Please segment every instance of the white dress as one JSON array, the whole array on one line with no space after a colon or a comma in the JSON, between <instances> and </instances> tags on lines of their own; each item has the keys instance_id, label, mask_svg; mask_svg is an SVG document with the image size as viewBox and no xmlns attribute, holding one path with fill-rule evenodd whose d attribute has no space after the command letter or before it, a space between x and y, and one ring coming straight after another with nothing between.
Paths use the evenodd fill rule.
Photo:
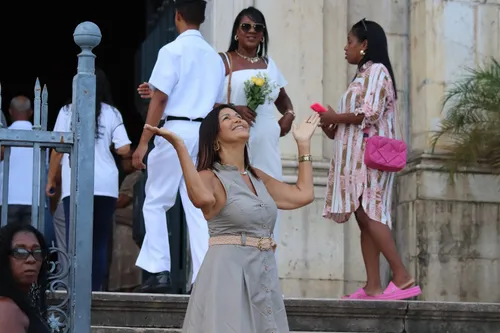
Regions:
<instances>
[{"instance_id":1,"label":"white dress","mask_svg":"<svg viewBox=\"0 0 500 333\"><path fill-rule=\"evenodd\" d=\"M267 69L248 69L233 71L231 81L231 91L230 102L235 105L247 105L244 89L244 82L260 73L267 74L271 82L274 82L277 86L271 94L271 101L259 106L256 111L257 116L253 125L250 129L250 136L248 145L249 151L250 162L252 166L261 170L272 177L280 181L283 177L282 171L281 154L279 146L280 132L281 132L276 115L276 108L274 104L279 95L280 89L286 86L287 82L271 57L267 57ZM227 103L227 97L229 78L229 74L225 79L223 100ZM274 230L274 238L278 244L279 226L279 213L278 215ZM229 66L230 64L227 54L223 53Z\"/></svg>"}]
</instances>

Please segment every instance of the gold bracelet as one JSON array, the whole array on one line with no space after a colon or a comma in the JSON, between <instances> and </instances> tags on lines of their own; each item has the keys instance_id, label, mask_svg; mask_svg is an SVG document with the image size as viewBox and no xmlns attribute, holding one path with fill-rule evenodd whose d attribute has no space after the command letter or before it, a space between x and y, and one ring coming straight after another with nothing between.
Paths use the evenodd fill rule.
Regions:
<instances>
[{"instance_id":1,"label":"gold bracelet","mask_svg":"<svg viewBox=\"0 0 500 333\"><path fill-rule=\"evenodd\" d=\"M308 161L312 162L312 155L310 154L305 154L307 155L303 155L298 158L298 161L299 163Z\"/></svg>"}]
</instances>

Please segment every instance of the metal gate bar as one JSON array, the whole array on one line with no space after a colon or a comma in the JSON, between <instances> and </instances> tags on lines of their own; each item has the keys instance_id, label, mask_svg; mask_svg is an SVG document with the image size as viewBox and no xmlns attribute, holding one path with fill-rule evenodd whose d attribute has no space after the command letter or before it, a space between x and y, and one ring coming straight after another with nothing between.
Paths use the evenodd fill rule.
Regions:
<instances>
[{"instance_id":1,"label":"metal gate bar","mask_svg":"<svg viewBox=\"0 0 500 333\"><path fill-rule=\"evenodd\" d=\"M53 332L91 333L91 281L92 253L94 179L95 125L95 100L96 96L95 57L91 50L101 42L101 31L93 22L84 22L77 26L74 33L74 41L82 49L78 57L78 70L73 80L72 101L72 125L71 132L66 133L47 131L48 91L45 86L42 92L39 80L35 82L34 122L32 131L0 129L0 145L5 146L4 159L3 189L1 225L7 224L8 210L8 195L10 147L34 147L32 218L32 224L44 233L45 215L45 189L47 178L47 169L46 160L47 148L53 148L60 152L69 153L71 157L70 234L68 253L63 249L52 248L51 251L61 253L60 257L69 259L68 265L52 262L52 276L49 288L51 292L59 291L67 297L59 305L49 307L49 325ZM69 285L63 280L69 273ZM68 270L55 273L59 269Z\"/></svg>"}]
</instances>

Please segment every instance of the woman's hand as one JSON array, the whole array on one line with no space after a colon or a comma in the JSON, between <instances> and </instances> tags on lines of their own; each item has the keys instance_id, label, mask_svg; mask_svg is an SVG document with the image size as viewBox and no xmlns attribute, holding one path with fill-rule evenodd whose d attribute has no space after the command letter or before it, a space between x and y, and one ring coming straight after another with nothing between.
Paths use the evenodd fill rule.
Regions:
<instances>
[{"instance_id":1,"label":"woman's hand","mask_svg":"<svg viewBox=\"0 0 500 333\"><path fill-rule=\"evenodd\" d=\"M141 98L145 99L149 99L152 98L154 92L152 90L147 82L143 82L145 83L140 84L137 90Z\"/></svg>"},{"instance_id":2,"label":"woman's hand","mask_svg":"<svg viewBox=\"0 0 500 333\"><path fill-rule=\"evenodd\" d=\"M328 111L324 112L318 113L321 121L321 125L324 126L332 125L337 123L337 114L329 104L327 107Z\"/></svg>"},{"instance_id":3,"label":"woman's hand","mask_svg":"<svg viewBox=\"0 0 500 333\"><path fill-rule=\"evenodd\" d=\"M294 125L292 130L295 140L299 143L309 142L317 127L320 121L320 117L316 112L310 116L305 120L298 126Z\"/></svg>"},{"instance_id":4,"label":"woman's hand","mask_svg":"<svg viewBox=\"0 0 500 333\"><path fill-rule=\"evenodd\" d=\"M294 118L292 114L288 113L287 113L281 117L278 122L281 131L280 132L280 137L282 137L288 134L291 129L293 122Z\"/></svg>"},{"instance_id":5,"label":"woman's hand","mask_svg":"<svg viewBox=\"0 0 500 333\"><path fill-rule=\"evenodd\" d=\"M257 115L255 111L251 110L248 106L240 105L239 106L235 106L235 108L240 115L250 126L254 123L256 116Z\"/></svg>"},{"instance_id":6,"label":"woman's hand","mask_svg":"<svg viewBox=\"0 0 500 333\"><path fill-rule=\"evenodd\" d=\"M175 133L164 128L153 127L153 126L146 124L144 127L144 129L149 131L155 135L160 136L167 140L169 142L174 146L174 148L178 146L179 144L183 144L184 140L176 134Z\"/></svg>"}]
</instances>

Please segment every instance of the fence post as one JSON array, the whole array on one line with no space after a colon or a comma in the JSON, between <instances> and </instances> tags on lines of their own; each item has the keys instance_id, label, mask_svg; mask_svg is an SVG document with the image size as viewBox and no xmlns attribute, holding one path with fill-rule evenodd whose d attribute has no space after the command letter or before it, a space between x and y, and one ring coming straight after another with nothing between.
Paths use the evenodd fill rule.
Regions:
<instances>
[{"instance_id":1,"label":"fence post","mask_svg":"<svg viewBox=\"0 0 500 333\"><path fill-rule=\"evenodd\" d=\"M83 22L76 27L74 34L74 42L83 50L78 56L78 70L73 80L72 103L72 127L75 142L71 149L70 160L71 169L70 220L70 227L69 248L71 264L70 275L70 316L71 320L70 333L91 333L91 276L92 258L92 243L93 225L91 217L93 216L94 176L95 116L96 81L95 74L95 56L91 50L101 42L101 33L99 27L91 22Z\"/></svg>"}]
</instances>

